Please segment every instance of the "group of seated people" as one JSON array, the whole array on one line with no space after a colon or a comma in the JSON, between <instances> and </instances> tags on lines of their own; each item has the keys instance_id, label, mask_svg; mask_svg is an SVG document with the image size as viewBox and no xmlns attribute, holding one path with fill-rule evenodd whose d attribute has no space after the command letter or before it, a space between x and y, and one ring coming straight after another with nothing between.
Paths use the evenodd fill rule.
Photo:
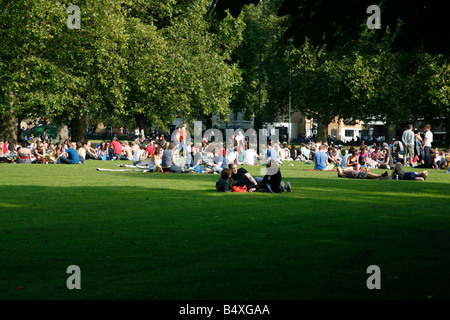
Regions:
<instances>
[{"instance_id":1,"label":"group of seated people","mask_svg":"<svg viewBox=\"0 0 450 320\"><path fill-rule=\"evenodd\" d=\"M313 158L316 170L332 170L336 167L347 168L351 168L354 170L360 170L367 171L370 169L388 169L392 170L397 163L402 163L404 159L394 157L389 147L385 145L382 149L375 145L370 147L366 146L362 146L358 149L352 146L347 147L343 156L341 149L334 147L328 147L325 143L313 152ZM430 156L424 159L423 163L415 164L411 164L411 167L448 170L450 163L450 150L438 152L437 148L431 150Z\"/></svg>"},{"instance_id":2,"label":"group of seated people","mask_svg":"<svg viewBox=\"0 0 450 320\"><path fill-rule=\"evenodd\" d=\"M281 180L277 173L284 161L313 161L315 170L325 171L337 169L339 178L384 179L395 178L401 180L425 180L428 172L403 172L401 161L393 156L390 148L387 144L380 147L363 145L358 149L350 145L346 150L319 142L306 145L302 143L299 147L269 142L264 156L255 152L255 146L248 147L248 143L235 143L230 149L225 149L223 145L211 144L204 140L200 147L193 144L187 145L187 151L182 158L174 142L150 140L140 144L131 141L119 142L116 137L109 141L102 141L94 147L90 141L84 144L68 141L49 144L47 140L39 138L32 141L24 141L19 145L6 140L0 142L0 162L84 164L86 160L131 160L133 165L122 164L118 166L138 168L146 172L196 173L213 173L221 175L217 189L221 191L229 191L235 186L245 186L249 192L278 192L291 190ZM418 168L442 169L450 171L450 151L439 151L435 147L422 164L414 165ZM277 172L267 175L263 178L253 178L242 168L237 171L237 165L258 165L258 159L265 162L269 173L276 168ZM373 168L393 170L392 176L388 176L387 171L381 175L368 172Z\"/></svg>"},{"instance_id":3,"label":"group of seated people","mask_svg":"<svg viewBox=\"0 0 450 320\"><path fill-rule=\"evenodd\" d=\"M81 143L71 142L67 140L64 143L58 142L55 145L49 144L47 140L43 139L36 139L30 142L26 140L22 141L20 144L9 141L0 142L0 150L2 153L0 162L33 163L39 164L58 163L75 164L84 163L86 156L86 145L83 146Z\"/></svg>"}]
</instances>

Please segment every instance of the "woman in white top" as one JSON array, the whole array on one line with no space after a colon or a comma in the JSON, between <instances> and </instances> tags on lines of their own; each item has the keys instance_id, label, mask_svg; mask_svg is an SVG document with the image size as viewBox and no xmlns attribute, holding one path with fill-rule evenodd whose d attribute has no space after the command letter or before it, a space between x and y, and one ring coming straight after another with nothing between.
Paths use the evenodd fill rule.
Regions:
<instances>
[{"instance_id":1,"label":"woman in white top","mask_svg":"<svg viewBox=\"0 0 450 320\"><path fill-rule=\"evenodd\" d=\"M147 155L144 145L140 145L139 149L138 150L134 152L132 159L133 159L133 166L137 166L136 165L141 163L142 161L142 160L146 159Z\"/></svg>"},{"instance_id":2,"label":"woman in white top","mask_svg":"<svg viewBox=\"0 0 450 320\"><path fill-rule=\"evenodd\" d=\"M77 152L79 156L79 160L81 164L84 164L85 162L86 155L86 151L83 146L79 141L76 145L77 148Z\"/></svg>"}]
</instances>

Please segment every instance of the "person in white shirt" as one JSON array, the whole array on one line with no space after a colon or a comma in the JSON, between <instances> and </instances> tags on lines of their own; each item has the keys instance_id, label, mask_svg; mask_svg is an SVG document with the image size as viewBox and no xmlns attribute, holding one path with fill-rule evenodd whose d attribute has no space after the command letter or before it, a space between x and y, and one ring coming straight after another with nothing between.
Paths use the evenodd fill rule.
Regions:
<instances>
[{"instance_id":1,"label":"person in white shirt","mask_svg":"<svg viewBox=\"0 0 450 320\"><path fill-rule=\"evenodd\" d=\"M142 143L136 153L135 151L132 157L133 162L133 166L137 166L136 165L141 163L143 160L147 158L147 154L145 148L145 147Z\"/></svg>"},{"instance_id":2,"label":"person in white shirt","mask_svg":"<svg viewBox=\"0 0 450 320\"><path fill-rule=\"evenodd\" d=\"M246 165L251 165L251 166L255 165L258 157L257 153L255 152L253 148L249 148L251 149L247 149L244 153L244 159L243 164Z\"/></svg>"},{"instance_id":3,"label":"person in white shirt","mask_svg":"<svg viewBox=\"0 0 450 320\"><path fill-rule=\"evenodd\" d=\"M303 144L302 145L302 146L300 150L305 160L303 161L309 161L310 155L310 151L309 147L308 147Z\"/></svg>"},{"instance_id":4,"label":"person in white shirt","mask_svg":"<svg viewBox=\"0 0 450 320\"><path fill-rule=\"evenodd\" d=\"M138 142L139 140L140 134L140 130L138 126L135 130L135 141Z\"/></svg>"},{"instance_id":5,"label":"person in white shirt","mask_svg":"<svg viewBox=\"0 0 450 320\"><path fill-rule=\"evenodd\" d=\"M426 158L430 156L431 146L431 145L433 141L433 135L431 131L431 127L428 123L425 127L425 136L423 144L422 149L424 152L424 163L426 160Z\"/></svg>"},{"instance_id":6,"label":"person in white shirt","mask_svg":"<svg viewBox=\"0 0 450 320\"><path fill-rule=\"evenodd\" d=\"M245 138L241 130L240 132L239 130L238 134L235 139L236 139L238 147L239 146L240 146L244 147L245 145Z\"/></svg>"}]
</instances>

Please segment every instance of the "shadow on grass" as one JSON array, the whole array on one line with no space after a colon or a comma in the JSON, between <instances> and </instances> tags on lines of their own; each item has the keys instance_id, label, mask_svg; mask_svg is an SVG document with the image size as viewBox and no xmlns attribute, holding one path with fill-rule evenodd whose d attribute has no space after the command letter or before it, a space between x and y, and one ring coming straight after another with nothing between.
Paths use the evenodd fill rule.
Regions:
<instances>
[{"instance_id":1,"label":"shadow on grass","mask_svg":"<svg viewBox=\"0 0 450 320\"><path fill-rule=\"evenodd\" d=\"M136 179L149 179L149 186L62 186L55 188L47 186L0 186L0 193L5 196L0 204L0 241L6 244L0 253L2 262L0 297L19 299L358 299L426 298L430 294L437 298L448 298L448 268L450 264L448 198L442 194L442 185L427 182L427 192L423 190L425 184L402 181L359 181L340 179L289 178L294 187L294 192L282 194L223 194L212 189L218 176L161 174L157 175L128 172L114 172L120 176L136 175ZM65 286L67 267L73 264L80 265L83 277L83 291L69 291ZM383 291L371 291L366 288L366 268L373 263L382 267ZM22 285L26 290L15 290ZM403 184L406 190L398 191Z\"/></svg>"}]
</instances>

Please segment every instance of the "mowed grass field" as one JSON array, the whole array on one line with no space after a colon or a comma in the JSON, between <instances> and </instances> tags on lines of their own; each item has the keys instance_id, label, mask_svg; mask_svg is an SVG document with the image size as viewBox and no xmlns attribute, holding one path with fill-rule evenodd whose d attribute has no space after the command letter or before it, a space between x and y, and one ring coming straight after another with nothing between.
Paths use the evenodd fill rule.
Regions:
<instances>
[{"instance_id":1,"label":"mowed grass field","mask_svg":"<svg viewBox=\"0 0 450 320\"><path fill-rule=\"evenodd\" d=\"M144 299L155 300L192 299L287 300L312 299L450 299L450 175L432 169L426 182L358 180L337 178L337 172L311 172L313 166L293 161L294 166L281 166L283 181L291 181L293 192L284 194L240 193L219 193L214 190L219 175L143 173L139 172L98 172L97 167L116 169L119 161L87 161L86 165L45 165L1 164L0 209L0 299ZM81 271L81 290L69 290L66 286L69 265L78 265ZM368 290L366 283L368 278L367 267L377 264L381 271L381 289ZM245 167L255 176L260 175L260 167Z\"/></svg>"}]
</instances>

